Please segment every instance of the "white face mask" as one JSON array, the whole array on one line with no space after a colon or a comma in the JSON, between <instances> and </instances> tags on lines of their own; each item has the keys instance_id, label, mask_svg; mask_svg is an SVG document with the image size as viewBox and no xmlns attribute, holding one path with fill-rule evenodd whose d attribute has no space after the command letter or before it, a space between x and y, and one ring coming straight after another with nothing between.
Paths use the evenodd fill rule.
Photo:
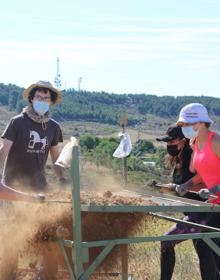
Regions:
<instances>
[{"instance_id":1,"label":"white face mask","mask_svg":"<svg viewBox=\"0 0 220 280\"><path fill-rule=\"evenodd\" d=\"M187 138L190 139L197 137L197 133L199 133L195 130L194 130L193 126L184 126L186 127L181 127L183 135Z\"/></svg>"},{"instance_id":2,"label":"white face mask","mask_svg":"<svg viewBox=\"0 0 220 280\"><path fill-rule=\"evenodd\" d=\"M49 104L47 102L41 101L36 101L38 100L34 101L33 102L33 107L37 114L40 114L38 115L42 116L47 112L49 111Z\"/></svg>"}]
</instances>

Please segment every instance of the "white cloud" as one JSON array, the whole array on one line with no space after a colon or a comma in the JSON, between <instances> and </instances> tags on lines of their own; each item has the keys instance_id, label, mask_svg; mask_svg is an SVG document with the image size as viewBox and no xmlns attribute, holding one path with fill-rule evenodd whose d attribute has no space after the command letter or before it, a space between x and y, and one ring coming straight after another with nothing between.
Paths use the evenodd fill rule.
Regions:
<instances>
[{"instance_id":1,"label":"white cloud","mask_svg":"<svg viewBox=\"0 0 220 280\"><path fill-rule=\"evenodd\" d=\"M211 33L220 33L220 28L195 28L191 27L187 28L154 28L136 27L110 27L112 31L117 32L130 32L149 33L177 33L175 34L181 33L192 34Z\"/></svg>"},{"instance_id":2,"label":"white cloud","mask_svg":"<svg viewBox=\"0 0 220 280\"><path fill-rule=\"evenodd\" d=\"M199 17L195 18L187 17L165 17L163 16L158 18L156 17L150 17L119 16L115 15L101 14L100 13L98 17L94 15L87 15L82 23L82 19L75 14L73 19L64 18L60 17L52 18L27 16L27 15L5 14L0 14L0 19L4 20L13 21L19 21L43 23L49 23L59 25L61 24L66 25L73 25L79 23L83 26L84 25L86 26L91 24L91 22L100 22L104 23L99 27L108 26L103 22L107 22L111 23L111 26L115 24L123 23L123 24L127 23L128 25L132 23L132 25L135 23L140 24L149 23L172 24L218 24L220 23L220 18L214 17ZM209 3L212 0L208 0Z\"/></svg>"}]
</instances>

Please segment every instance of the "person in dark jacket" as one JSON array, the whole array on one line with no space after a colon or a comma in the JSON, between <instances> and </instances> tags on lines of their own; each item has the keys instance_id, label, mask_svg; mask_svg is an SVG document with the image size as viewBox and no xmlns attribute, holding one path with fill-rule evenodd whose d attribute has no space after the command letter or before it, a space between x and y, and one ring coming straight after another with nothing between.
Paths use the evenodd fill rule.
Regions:
<instances>
[{"instance_id":1,"label":"person in dark jacket","mask_svg":"<svg viewBox=\"0 0 220 280\"><path fill-rule=\"evenodd\" d=\"M157 141L162 141L166 143L167 154L165 158L165 163L168 168L172 170L172 183L177 185L181 185L191 179L195 178L195 173L192 173L189 168L190 166L192 152L193 152L189 143L189 139L185 139L180 126L174 125L169 127L164 136L156 138ZM171 280L173 274L175 263L175 246L184 240L175 240L171 241L161 241L161 273L160 280ZM193 232L199 232L200 230L195 228L191 228L186 226L182 224L175 224L165 235L181 234ZM202 213L185 213L183 220L198 223L204 224L206 221L206 214ZM202 200L197 194L193 193L187 193L183 196L191 199Z\"/></svg>"}]
</instances>

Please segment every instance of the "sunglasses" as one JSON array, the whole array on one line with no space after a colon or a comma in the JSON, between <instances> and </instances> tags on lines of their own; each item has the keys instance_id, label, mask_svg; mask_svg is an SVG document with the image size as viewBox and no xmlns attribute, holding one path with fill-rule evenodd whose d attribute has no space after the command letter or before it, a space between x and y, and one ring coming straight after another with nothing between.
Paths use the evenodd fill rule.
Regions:
<instances>
[{"instance_id":1,"label":"sunglasses","mask_svg":"<svg viewBox=\"0 0 220 280\"><path fill-rule=\"evenodd\" d=\"M45 93L45 94L49 91L51 91L47 88L41 87L39 87L35 90L37 91Z\"/></svg>"}]
</instances>

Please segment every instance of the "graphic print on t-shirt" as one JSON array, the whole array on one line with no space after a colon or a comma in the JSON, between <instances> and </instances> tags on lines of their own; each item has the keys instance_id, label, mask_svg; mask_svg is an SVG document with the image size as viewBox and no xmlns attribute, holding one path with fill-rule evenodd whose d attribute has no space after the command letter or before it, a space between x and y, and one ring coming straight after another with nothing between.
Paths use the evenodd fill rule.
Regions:
<instances>
[{"instance_id":1,"label":"graphic print on t-shirt","mask_svg":"<svg viewBox=\"0 0 220 280\"><path fill-rule=\"evenodd\" d=\"M37 131L31 130L30 132L30 136L28 145L28 149L27 152L38 153L44 153L45 151L46 146L48 145L48 140L46 135L44 138L40 138L40 136ZM39 143L42 145L35 145Z\"/></svg>"}]
</instances>

